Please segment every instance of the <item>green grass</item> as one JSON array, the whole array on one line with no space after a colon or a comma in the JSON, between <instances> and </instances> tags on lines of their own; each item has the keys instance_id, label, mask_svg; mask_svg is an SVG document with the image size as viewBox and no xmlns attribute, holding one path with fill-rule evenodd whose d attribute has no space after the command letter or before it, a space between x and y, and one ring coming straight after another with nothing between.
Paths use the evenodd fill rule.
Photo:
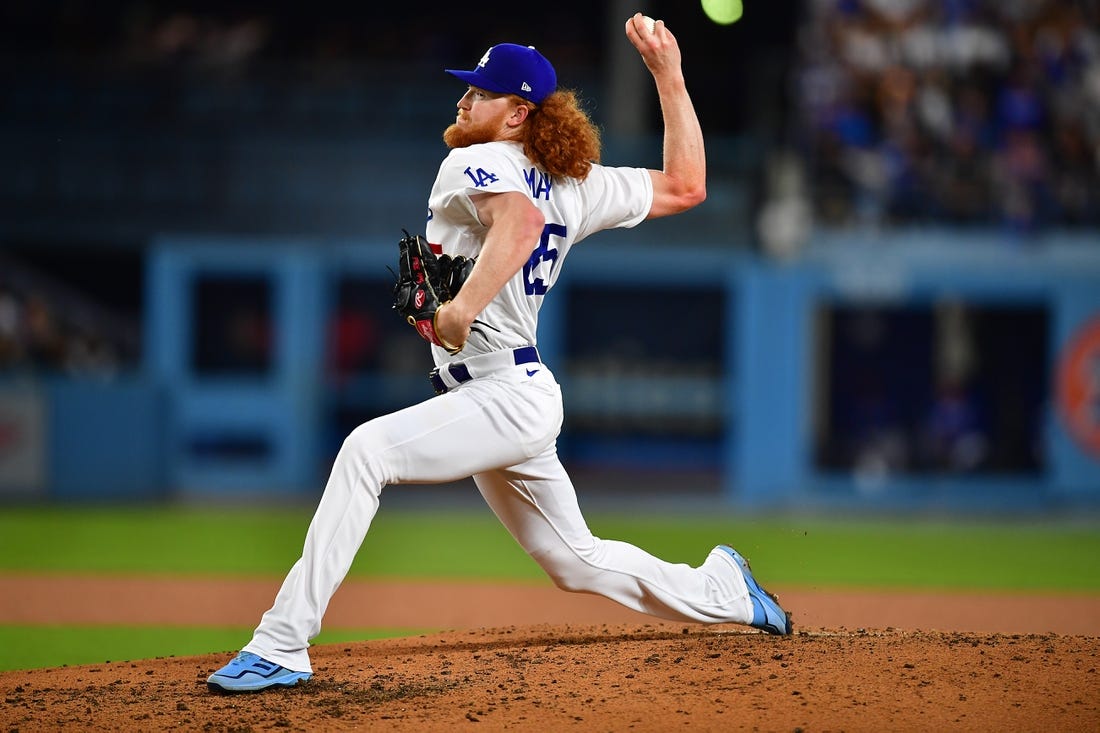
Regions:
<instances>
[{"instance_id":1,"label":"green grass","mask_svg":"<svg viewBox=\"0 0 1100 733\"><path fill-rule=\"evenodd\" d=\"M630 541L667 560L696 564L717 542L732 542L772 584L818 587L883 587L1100 592L1100 528L1092 524L861 519L784 518L750 519L720 515L663 517L592 514L588 522L597 536ZM0 571L282 576L298 556L312 509L184 508L74 508L23 507L4 509L0 516ZM352 577L542 580L542 572L517 545L487 509L449 512L388 511L382 507L350 573Z\"/></svg>"},{"instance_id":2,"label":"green grass","mask_svg":"<svg viewBox=\"0 0 1100 733\"><path fill-rule=\"evenodd\" d=\"M758 574L773 586L818 588L890 588L998 591L1100 593L1100 527L1090 522L1055 522L800 518L796 517L744 518L718 512L705 515L632 516L592 513L587 520L597 536L630 541L669 561L697 564L717 542L730 542L751 559ZM298 556L313 507L275 509L188 507L66 507L5 507L0 510L0 572L31 572L282 577ZM546 581L542 573L487 510L421 512L382 507L352 569L350 577ZM252 629L0 626L0 670L196 654L235 649ZM327 629L315 643L400 635L403 631Z\"/></svg>"},{"instance_id":3,"label":"green grass","mask_svg":"<svg viewBox=\"0 0 1100 733\"><path fill-rule=\"evenodd\" d=\"M697 563L699 553L715 541L728 541L752 561L754 570L774 584L815 588L846 587L967 590L1100 592L1100 526L1075 524L875 519L862 520L804 519L733 520L701 518L688 521L613 519L591 522L595 532L598 523L606 536L624 535L641 539L649 550L668 558ZM689 545L696 553L684 552Z\"/></svg>"},{"instance_id":4,"label":"green grass","mask_svg":"<svg viewBox=\"0 0 1100 733\"><path fill-rule=\"evenodd\" d=\"M116 662L174 656L189 656L224 651L227 661L251 634L252 629L230 628L79 626L46 626L0 625L0 670L30 669ZM405 629L326 630L314 640L313 644L321 644L413 635L424 631Z\"/></svg>"}]
</instances>

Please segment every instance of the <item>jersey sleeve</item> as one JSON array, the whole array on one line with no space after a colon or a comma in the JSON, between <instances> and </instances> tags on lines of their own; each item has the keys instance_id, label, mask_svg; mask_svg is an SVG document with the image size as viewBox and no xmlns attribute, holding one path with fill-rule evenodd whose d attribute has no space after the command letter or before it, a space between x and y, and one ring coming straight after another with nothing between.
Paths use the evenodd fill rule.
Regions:
<instances>
[{"instance_id":1,"label":"jersey sleeve","mask_svg":"<svg viewBox=\"0 0 1100 733\"><path fill-rule=\"evenodd\" d=\"M584 210L588 213L578 240L598 231L611 228L632 228L644 220L652 207L653 197L652 179L647 169L630 167L610 167L594 164L589 174L579 187L585 202Z\"/></svg>"}]
</instances>

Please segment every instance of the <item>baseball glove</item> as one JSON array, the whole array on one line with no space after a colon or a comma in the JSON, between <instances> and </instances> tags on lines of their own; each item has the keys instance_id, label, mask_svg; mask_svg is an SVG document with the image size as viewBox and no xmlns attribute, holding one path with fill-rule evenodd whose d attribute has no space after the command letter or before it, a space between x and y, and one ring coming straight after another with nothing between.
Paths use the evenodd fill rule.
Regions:
<instances>
[{"instance_id":1,"label":"baseball glove","mask_svg":"<svg viewBox=\"0 0 1100 733\"><path fill-rule=\"evenodd\" d=\"M473 268L474 260L463 256L435 255L425 238L403 231L405 235L398 243L399 254L397 279L393 292L394 301L393 307L426 340L443 348L451 354L457 354L465 344L454 345L446 342L436 333L435 318L440 307L451 300L458 292Z\"/></svg>"}]
</instances>

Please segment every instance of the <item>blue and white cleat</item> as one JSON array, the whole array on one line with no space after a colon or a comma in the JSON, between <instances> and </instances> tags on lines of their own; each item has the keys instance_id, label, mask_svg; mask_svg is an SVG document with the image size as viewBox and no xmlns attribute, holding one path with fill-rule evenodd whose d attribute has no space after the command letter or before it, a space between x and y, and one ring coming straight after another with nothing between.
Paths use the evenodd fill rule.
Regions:
<instances>
[{"instance_id":1,"label":"blue and white cleat","mask_svg":"<svg viewBox=\"0 0 1100 733\"><path fill-rule=\"evenodd\" d=\"M256 692L275 687L291 687L302 681L310 679L312 673L292 671L250 652L241 651L231 662L208 677L207 683L210 690L218 692Z\"/></svg>"},{"instance_id":2,"label":"blue and white cleat","mask_svg":"<svg viewBox=\"0 0 1100 733\"><path fill-rule=\"evenodd\" d=\"M725 545L719 545L718 549L730 555L740 567L744 578L753 607L753 617L751 626L771 634L782 635L788 635L792 633L792 625L790 614L783 610L778 603L778 598L761 587L752 574L747 560L732 547Z\"/></svg>"}]
</instances>

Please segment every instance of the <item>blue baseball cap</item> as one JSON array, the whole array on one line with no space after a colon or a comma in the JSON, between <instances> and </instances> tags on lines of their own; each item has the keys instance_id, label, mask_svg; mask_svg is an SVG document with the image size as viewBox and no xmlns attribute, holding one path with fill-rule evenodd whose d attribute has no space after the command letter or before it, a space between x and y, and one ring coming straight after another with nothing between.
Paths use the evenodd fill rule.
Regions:
<instances>
[{"instance_id":1,"label":"blue baseball cap","mask_svg":"<svg viewBox=\"0 0 1100 733\"><path fill-rule=\"evenodd\" d=\"M555 70L548 60L532 46L503 43L489 47L473 71L444 70L472 86L502 94L513 94L539 105L555 89L557 82Z\"/></svg>"}]
</instances>

